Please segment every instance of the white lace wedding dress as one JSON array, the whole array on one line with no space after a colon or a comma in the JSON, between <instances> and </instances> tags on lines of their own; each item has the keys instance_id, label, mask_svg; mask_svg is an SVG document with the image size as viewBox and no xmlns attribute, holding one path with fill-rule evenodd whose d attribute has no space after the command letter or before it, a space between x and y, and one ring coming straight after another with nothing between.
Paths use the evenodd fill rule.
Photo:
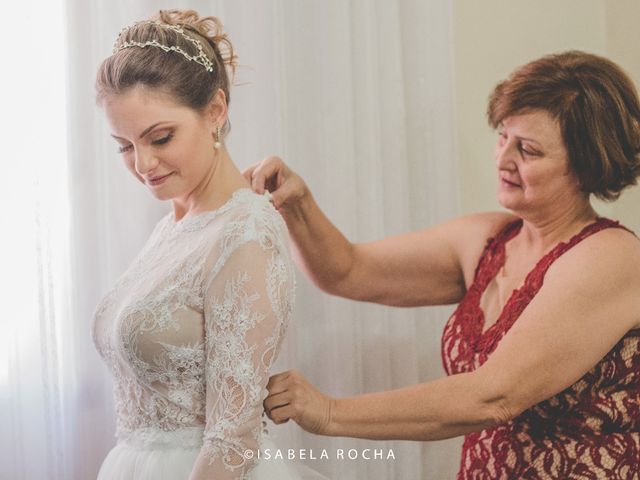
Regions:
<instances>
[{"instance_id":1,"label":"white lace wedding dress","mask_svg":"<svg viewBox=\"0 0 640 480\"><path fill-rule=\"evenodd\" d=\"M257 460L256 449L275 448L264 429L262 414L270 366L275 358L292 312L294 285L294 270L290 259L284 222L265 196L260 196L247 189L240 189L219 209L175 222L171 212L160 220L142 250L97 307L93 330L94 342L114 377L118 442L105 459L98 476L99 480L145 480L230 479L283 480L298 478L294 468L283 460Z\"/></svg>"}]
</instances>

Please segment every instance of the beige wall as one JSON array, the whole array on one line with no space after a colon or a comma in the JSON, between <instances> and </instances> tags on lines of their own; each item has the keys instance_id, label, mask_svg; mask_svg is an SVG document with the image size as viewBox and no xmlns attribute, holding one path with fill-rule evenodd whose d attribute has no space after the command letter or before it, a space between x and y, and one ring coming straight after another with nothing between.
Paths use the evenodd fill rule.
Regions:
<instances>
[{"instance_id":1,"label":"beige wall","mask_svg":"<svg viewBox=\"0 0 640 480\"><path fill-rule=\"evenodd\" d=\"M617 0L607 2L606 9L606 37L607 53L610 58L620 64L633 78L640 89L640 28L638 24L640 17L640 0ZM624 193L620 199L612 205L612 217L618 218L627 226L635 231L640 236L640 187L634 187Z\"/></svg>"},{"instance_id":2,"label":"beige wall","mask_svg":"<svg viewBox=\"0 0 640 480\"><path fill-rule=\"evenodd\" d=\"M486 100L493 86L517 66L548 53L571 49L578 49L606 55L616 61L632 75L636 83L640 86L640 30L637 25L640 14L640 2L636 0L536 0L454 0L454 42L456 86L456 119L461 175L461 206L464 212L500 209L495 199L496 179L493 158L495 134L487 125L485 114ZM603 215L617 218L640 234L640 218L637 207L640 203L640 188L635 187L614 204L595 203L597 210Z\"/></svg>"}]
</instances>

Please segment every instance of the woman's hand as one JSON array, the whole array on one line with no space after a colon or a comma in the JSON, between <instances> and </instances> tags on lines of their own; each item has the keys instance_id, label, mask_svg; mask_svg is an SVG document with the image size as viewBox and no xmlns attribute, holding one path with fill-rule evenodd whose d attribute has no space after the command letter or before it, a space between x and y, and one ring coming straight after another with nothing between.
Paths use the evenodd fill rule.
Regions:
<instances>
[{"instance_id":1,"label":"woman's hand","mask_svg":"<svg viewBox=\"0 0 640 480\"><path fill-rule=\"evenodd\" d=\"M242 173L251 184L252 189L259 194L263 194L267 189L272 195L272 200L276 210L282 208L287 209L298 202L307 193L307 188L305 183L301 177L287 167L287 165L278 156L268 156L260 162L249 167Z\"/></svg>"},{"instance_id":2,"label":"woman's hand","mask_svg":"<svg viewBox=\"0 0 640 480\"><path fill-rule=\"evenodd\" d=\"M331 414L335 400L323 394L309 383L296 369L273 375L267 385L269 396L264 400L263 404L265 411L271 420L277 424L285 423L291 418L305 430L315 434L330 435Z\"/></svg>"}]
</instances>

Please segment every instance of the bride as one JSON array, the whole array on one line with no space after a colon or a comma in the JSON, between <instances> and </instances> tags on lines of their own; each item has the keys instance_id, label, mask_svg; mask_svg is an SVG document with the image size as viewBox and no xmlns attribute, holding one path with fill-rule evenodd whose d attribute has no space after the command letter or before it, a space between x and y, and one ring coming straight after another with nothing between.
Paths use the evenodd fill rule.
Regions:
<instances>
[{"instance_id":1,"label":"bride","mask_svg":"<svg viewBox=\"0 0 640 480\"><path fill-rule=\"evenodd\" d=\"M294 271L289 255L285 225L267 198L253 193L227 152L223 141L228 131L229 75L235 67L232 47L216 17L200 18L196 12L171 10L123 29L116 41L113 54L101 64L96 79L97 102L103 107L127 169L160 200L171 200L173 211L159 221L141 252L97 306L93 328L94 343L114 377L118 442L105 459L98 476L99 480L218 479L297 479L292 467L282 461L257 460L259 449L273 448L261 418L270 366L277 355L293 306Z\"/></svg>"}]
</instances>

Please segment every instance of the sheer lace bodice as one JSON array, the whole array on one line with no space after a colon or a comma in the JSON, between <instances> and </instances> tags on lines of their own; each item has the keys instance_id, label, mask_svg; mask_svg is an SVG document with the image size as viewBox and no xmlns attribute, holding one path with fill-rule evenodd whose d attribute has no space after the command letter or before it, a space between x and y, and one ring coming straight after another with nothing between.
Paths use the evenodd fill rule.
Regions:
<instances>
[{"instance_id":1,"label":"sheer lace bodice","mask_svg":"<svg viewBox=\"0 0 640 480\"><path fill-rule=\"evenodd\" d=\"M94 320L94 342L114 377L118 438L141 437L156 441L165 432L194 427L203 428L201 456L206 456L207 464L216 478L243 478L253 464L242 455L245 449L258 449L262 432L262 401L265 397L270 365L275 357L292 311L294 274L288 251L284 222L266 198L242 188L221 208L175 223L172 212L160 220L140 253L98 305Z\"/></svg>"}]
</instances>

